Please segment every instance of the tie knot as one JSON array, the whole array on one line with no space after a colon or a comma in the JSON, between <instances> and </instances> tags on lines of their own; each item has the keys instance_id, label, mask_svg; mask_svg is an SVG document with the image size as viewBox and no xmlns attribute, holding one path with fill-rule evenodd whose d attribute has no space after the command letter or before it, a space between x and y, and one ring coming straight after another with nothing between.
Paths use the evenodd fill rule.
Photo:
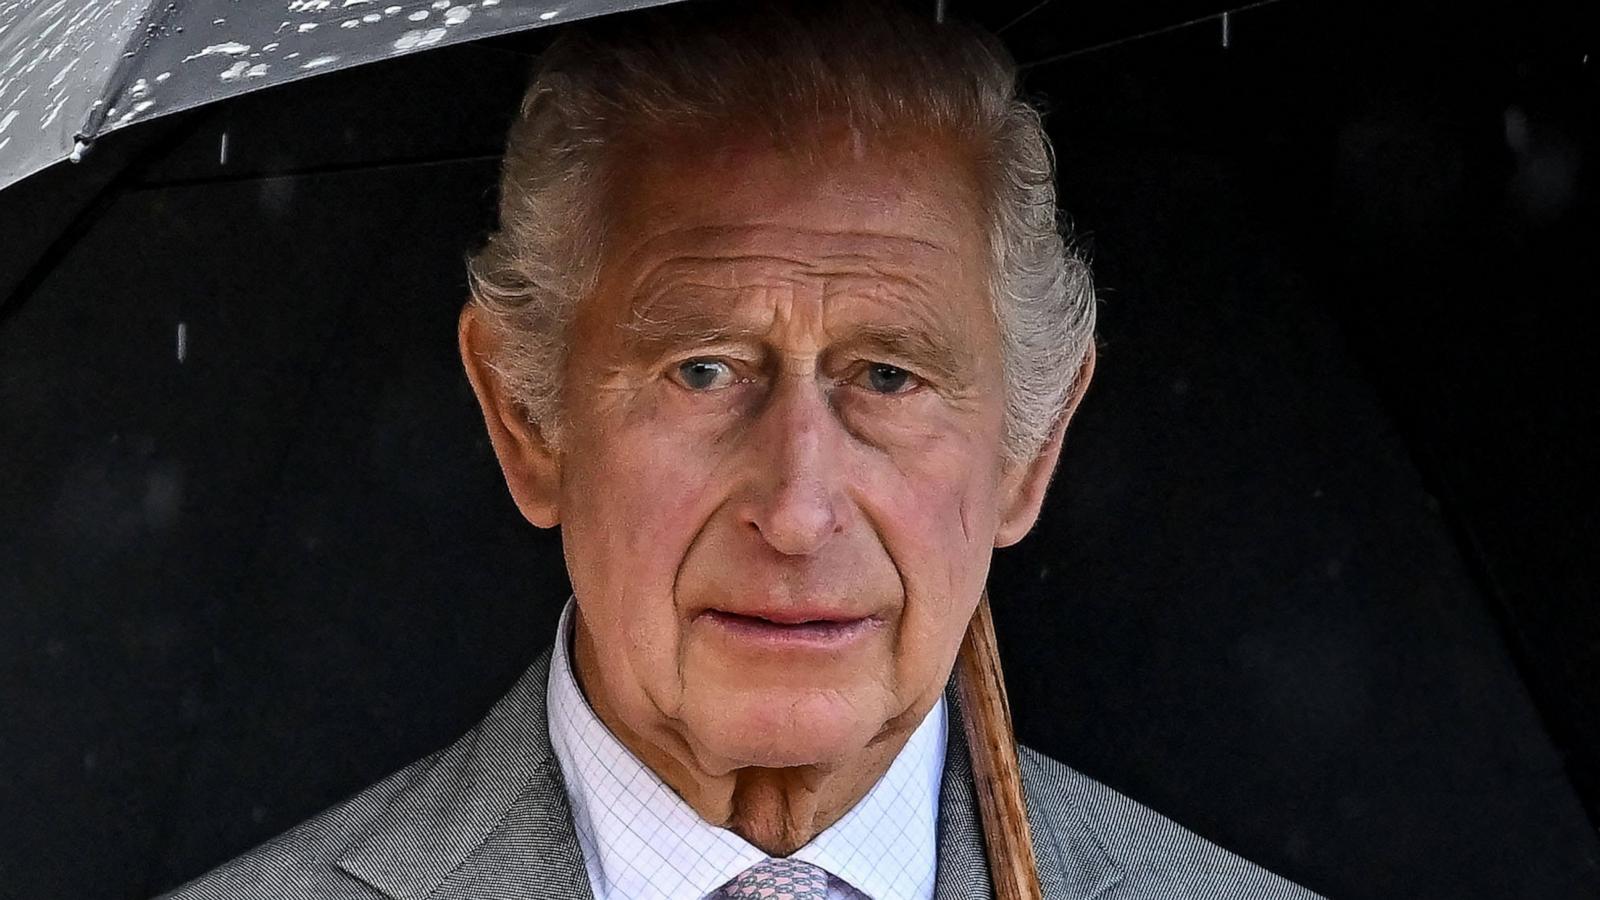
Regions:
<instances>
[{"instance_id":1,"label":"tie knot","mask_svg":"<svg viewBox=\"0 0 1600 900\"><path fill-rule=\"evenodd\" d=\"M799 860L783 859L769 859L746 870L724 886L718 896L727 900L827 900L827 873L819 867Z\"/></svg>"}]
</instances>

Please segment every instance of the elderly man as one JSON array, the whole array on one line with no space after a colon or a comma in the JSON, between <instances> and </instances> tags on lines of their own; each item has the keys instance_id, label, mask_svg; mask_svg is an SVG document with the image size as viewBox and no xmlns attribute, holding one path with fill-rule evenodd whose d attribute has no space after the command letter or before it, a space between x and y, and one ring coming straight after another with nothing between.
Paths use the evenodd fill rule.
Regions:
<instances>
[{"instance_id":1,"label":"elderly man","mask_svg":"<svg viewBox=\"0 0 1600 900\"><path fill-rule=\"evenodd\" d=\"M181 898L907 898L988 896L991 886L959 707L946 690L995 548L1019 541L1036 521L1068 422L1093 372L1093 298L1087 271L1058 235L1049 151L1037 114L1014 95L1014 69L997 42L968 28L861 3L751 11L746 3L673 10L566 34L547 52L508 141L497 231L471 265L473 299L460 317L460 350L515 503L534 526L559 527L573 590L553 646L484 721L458 742L176 893ZM1022 772L1040 888L1047 898L1311 897L1046 757L1023 751Z\"/></svg>"}]
</instances>

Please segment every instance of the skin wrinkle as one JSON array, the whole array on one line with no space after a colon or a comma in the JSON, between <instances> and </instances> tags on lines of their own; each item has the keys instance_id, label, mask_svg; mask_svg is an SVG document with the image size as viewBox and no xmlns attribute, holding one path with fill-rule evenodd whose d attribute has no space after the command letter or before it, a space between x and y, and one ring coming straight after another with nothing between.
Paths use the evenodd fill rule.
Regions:
<instances>
[{"instance_id":1,"label":"skin wrinkle","mask_svg":"<svg viewBox=\"0 0 1600 900\"><path fill-rule=\"evenodd\" d=\"M888 323L864 323L828 333L829 349L823 356L822 370L840 370L831 362L836 358L875 359L894 364L913 373L923 384L958 402L972 400L976 391L970 367L964 364L959 353L932 337L926 327ZM737 356L733 348L740 346L760 346L765 354L772 355L772 345L763 338L777 325L770 320L766 331L756 323L730 322L715 310L693 309L658 318L651 315L652 309L662 306L659 301L639 311L623 328L631 354L647 362L643 367L658 368L670 357L712 357L722 354ZM775 354L790 374L811 374L790 355ZM824 291L823 304L842 295ZM837 331L846 331L845 336L837 336Z\"/></svg>"},{"instance_id":2,"label":"skin wrinkle","mask_svg":"<svg viewBox=\"0 0 1600 900\"><path fill-rule=\"evenodd\" d=\"M1048 477L1058 443L1032 467L1007 464L999 333L988 295L988 251L961 150L927 143L799 161L776 151L740 152L727 166L705 167L703 146L658 153L630 177L614 213L615 237L592 292L578 306L567 342L563 445L550 448L525 435L496 434L495 447L520 506L536 524L559 525L577 605L574 671L600 721L707 821L727 826L771 855L788 855L838 819L877 781L943 690L1000 536L1031 525L1042 492L1020 489ZM704 612L738 613L827 608L869 624L847 643L816 650L757 642ZM473 372L470 311L463 324L463 356L486 411L511 407L491 369ZM704 357L730 365L709 390L684 382L675 366ZM906 369L916 380L881 394L862 367L881 363Z\"/></svg>"},{"instance_id":3,"label":"skin wrinkle","mask_svg":"<svg viewBox=\"0 0 1600 900\"><path fill-rule=\"evenodd\" d=\"M725 288L725 283L672 280L673 270L686 269L693 271L695 267L722 267L731 272L762 265L783 264L791 267L808 276L825 280L854 278L873 279L879 285L907 284L919 290L928 290L933 286L914 271L893 271L878 261L859 254L835 254L815 260L803 260L767 253L741 253L721 255L682 254L665 260L649 273L641 277L639 286L634 291L635 302L648 302L660 291L691 287ZM729 232L748 230L758 233L784 231L774 226L754 226L748 229L717 229ZM906 241L910 239L879 237L878 241L886 243ZM811 235L797 231L794 237L799 241ZM913 260L905 260L905 264L914 264Z\"/></svg>"},{"instance_id":4,"label":"skin wrinkle","mask_svg":"<svg viewBox=\"0 0 1600 900\"><path fill-rule=\"evenodd\" d=\"M958 521L960 525L964 541L970 545L972 542L972 531L968 521L970 513L969 505L967 499L963 497L958 512Z\"/></svg>"},{"instance_id":5,"label":"skin wrinkle","mask_svg":"<svg viewBox=\"0 0 1600 900\"><path fill-rule=\"evenodd\" d=\"M790 228L771 224L757 223L711 229L686 227L657 237L632 250L629 255L659 254L663 258L622 289L636 302L651 301L661 289L682 286L682 282L669 281L662 287L652 287L675 270L710 265L730 275L762 263L787 265L813 277L830 278L860 276L874 279L881 285L904 282L924 292L936 286L920 274L928 256L949 258L949 251L912 236L857 233L828 234L805 228ZM782 255L772 251L755 252L764 244L775 240L796 245L817 244L818 259L808 260ZM672 247L713 239L728 241L736 246L725 253L686 252L672 253ZM833 246L840 237L873 245L882 259L860 252L840 252ZM824 264L840 265L838 269L826 268ZM897 272L884 267L895 263ZM727 287L712 281L712 287ZM855 262L855 268L842 264Z\"/></svg>"}]
</instances>

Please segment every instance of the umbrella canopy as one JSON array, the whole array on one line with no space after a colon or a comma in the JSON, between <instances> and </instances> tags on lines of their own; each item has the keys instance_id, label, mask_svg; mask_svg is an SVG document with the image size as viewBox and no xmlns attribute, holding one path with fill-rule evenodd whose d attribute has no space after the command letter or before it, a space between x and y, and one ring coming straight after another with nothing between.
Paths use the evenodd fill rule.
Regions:
<instances>
[{"instance_id":1,"label":"umbrella canopy","mask_svg":"<svg viewBox=\"0 0 1600 900\"><path fill-rule=\"evenodd\" d=\"M442 46L680 0L279 0L267 4L223 0L0 0L0 190L64 158L77 159L100 136L178 111L300 79ZM1025 65L1212 18L1225 22L1227 13L1277 2L1229 3L1224 0L1180 0L1086 8L1044 0L1014 0L958 10L1006 36ZM948 0L926 0L930 15L943 15Z\"/></svg>"},{"instance_id":2,"label":"umbrella canopy","mask_svg":"<svg viewBox=\"0 0 1600 900\"><path fill-rule=\"evenodd\" d=\"M98 136L141 122L220 99L330 71L435 47L628 9L660 5L674 0L305 0L272 3L240 3L235 0L14 0L0 8L0 189L51 164L79 153Z\"/></svg>"}]
</instances>

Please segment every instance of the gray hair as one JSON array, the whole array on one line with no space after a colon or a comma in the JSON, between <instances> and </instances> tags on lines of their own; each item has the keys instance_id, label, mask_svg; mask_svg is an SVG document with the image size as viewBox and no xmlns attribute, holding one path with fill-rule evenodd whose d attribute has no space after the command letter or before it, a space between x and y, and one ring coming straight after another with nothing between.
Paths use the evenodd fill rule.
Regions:
<instances>
[{"instance_id":1,"label":"gray hair","mask_svg":"<svg viewBox=\"0 0 1600 900\"><path fill-rule=\"evenodd\" d=\"M662 134L729 126L767 129L780 144L803 152L823 121L841 120L863 135L891 135L909 130L945 135L962 142L979 165L989 251L991 299L1001 337L1005 392L1005 452L1015 461L1036 455L1065 411L1093 336L1095 305L1089 268L1064 240L1057 220L1052 153L1037 111L1018 96L1016 67L997 39L964 24L940 24L894 7L857 0L837 3L697 4L601 21L563 35L544 53L510 133L502 171L498 229L468 262L472 297L494 326L501 347L492 363L549 441L559 444L562 427L561 397L567 333L579 300L593 291L608 228L606 196L611 172Z\"/></svg>"}]
</instances>

